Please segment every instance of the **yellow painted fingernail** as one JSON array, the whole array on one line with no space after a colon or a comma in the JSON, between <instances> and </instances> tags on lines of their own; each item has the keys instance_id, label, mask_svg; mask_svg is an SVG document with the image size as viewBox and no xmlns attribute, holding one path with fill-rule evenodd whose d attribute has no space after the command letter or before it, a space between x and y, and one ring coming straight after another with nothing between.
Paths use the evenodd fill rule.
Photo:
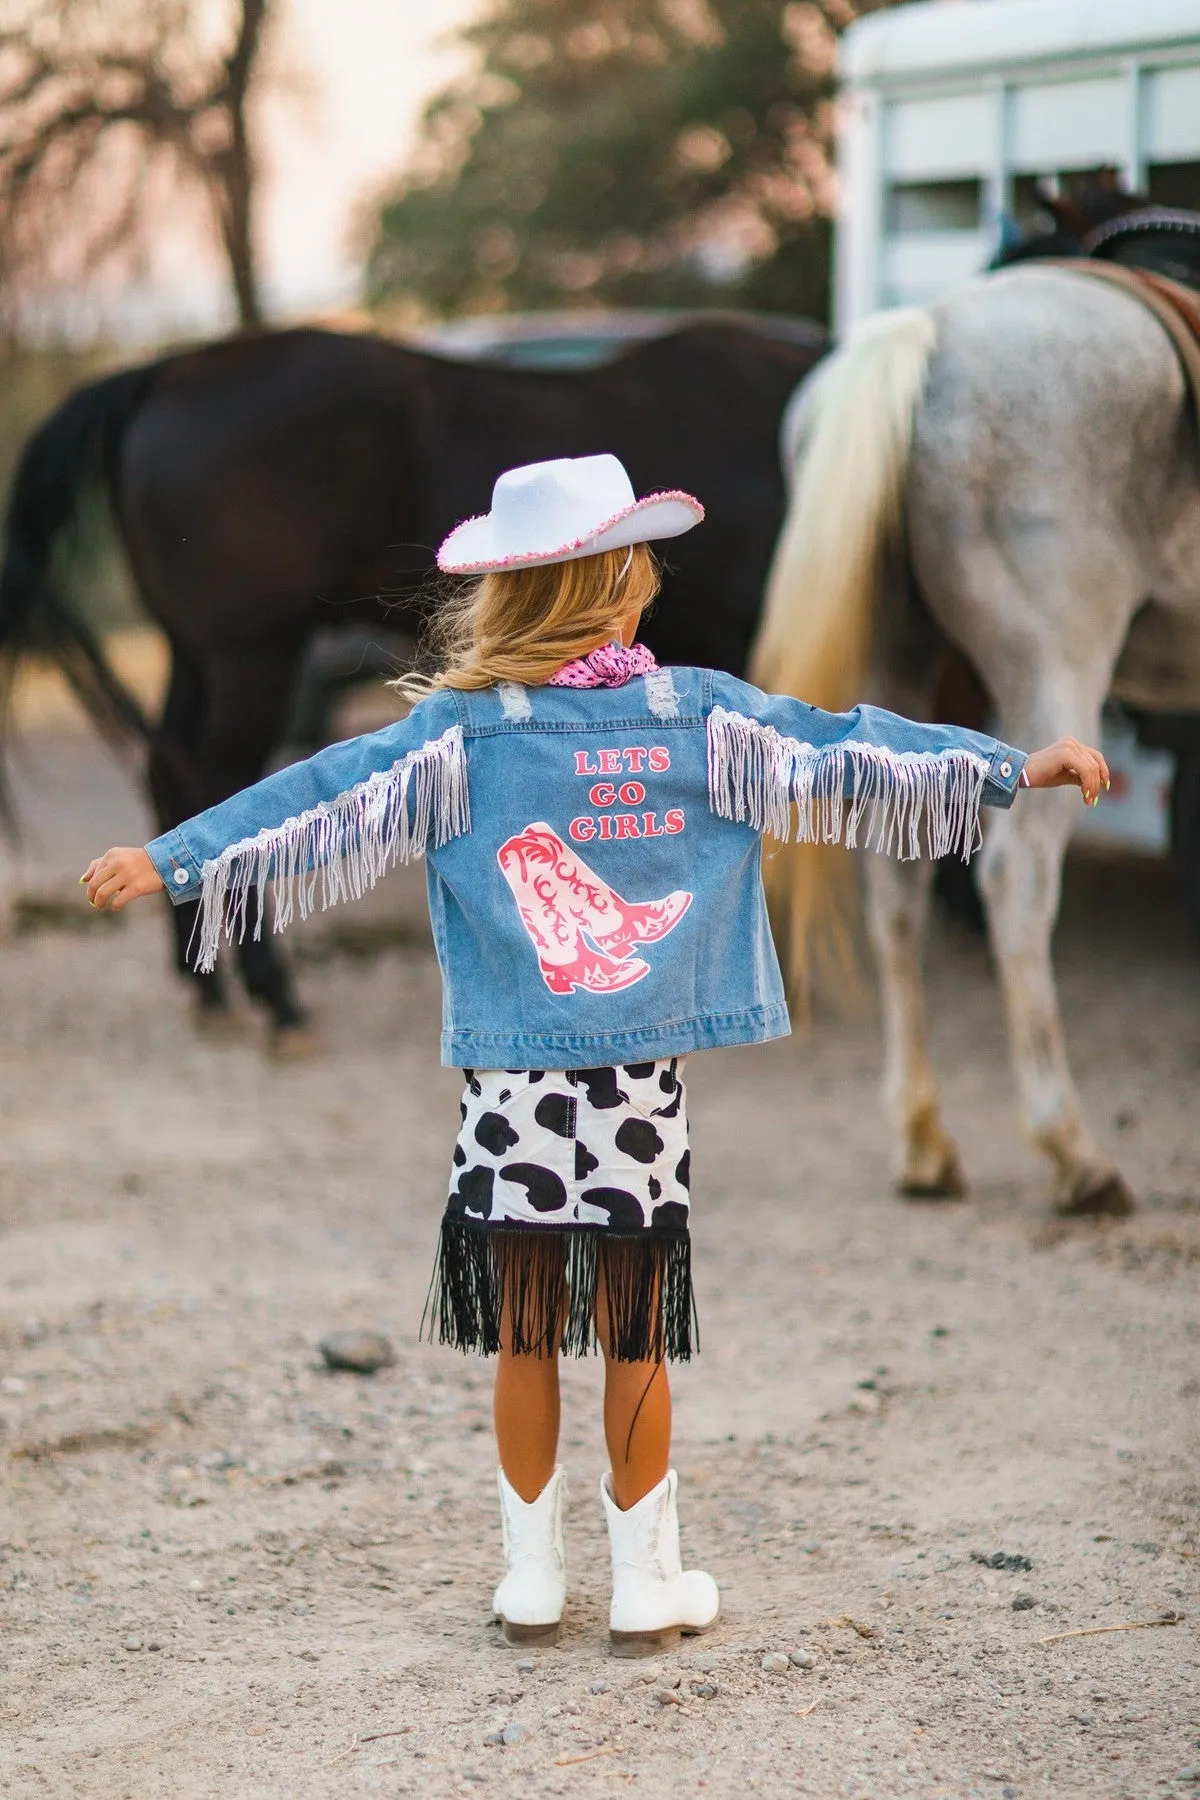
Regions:
<instances>
[{"instance_id":1,"label":"yellow painted fingernail","mask_svg":"<svg viewBox=\"0 0 1200 1800\"><path fill-rule=\"evenodd\" d=\"M79 885L86 886L87 882L87 877L82 875L79 879Z\"/></svg>"}]
</instances>

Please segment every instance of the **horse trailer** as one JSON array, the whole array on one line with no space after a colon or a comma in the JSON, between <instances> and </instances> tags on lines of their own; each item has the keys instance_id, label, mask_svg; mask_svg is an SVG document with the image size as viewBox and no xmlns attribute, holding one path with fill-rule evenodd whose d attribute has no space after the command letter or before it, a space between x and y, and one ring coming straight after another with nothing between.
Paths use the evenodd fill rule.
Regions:
<instances>
[{"instance_id":1,"label":"horse trailer","mask_svg":"<svg viewBox=\"0 0 1200 1800\"><path fill-rule=\"evenodd\" d=\"M1082 175L1105 173L1165 206L1200 209L1200 0L978 0L928 0L870 15L852 25L841 42L838 160L843 200L836 231L836 316L839 333L876 309L931 302L985 269L999 248L1004 221L1028 228L1038 217L1040 191ZM1139 746L1128 721L1115 711L1105 716L1104 746L1114 772L1113 799L1081 819L1079 835L1155 852L1167 848L1173 756Z\"/></svg>"},{"instance_id":2,"label":"horse trailer","mask_svg":"<svg viewBox=\"0 0 1200 1800\"><path fill-rule=\"evenodd\" d=\"M991 0L929 0L869 15L851 27L842 41L839 163L843 202L836 243L837 320L840 330L877 307L925 303L986 267L998 246L1002 219L1028 223L1038 210L1038 183L1104 171L1167 206L1200 207L1200 2L1193 0Z\"/></svg>"}]
</instances>

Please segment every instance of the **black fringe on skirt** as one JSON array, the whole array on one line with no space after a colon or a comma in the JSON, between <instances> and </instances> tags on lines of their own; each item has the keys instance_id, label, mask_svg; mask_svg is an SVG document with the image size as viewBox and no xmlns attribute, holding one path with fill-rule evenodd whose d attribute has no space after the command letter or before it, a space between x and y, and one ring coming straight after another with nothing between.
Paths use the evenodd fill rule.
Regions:
<instances>
[{"instance_id":1,"label":"black fringe on skirt","mask_svg":"<svg viewBox=\"0 0 1200 1800\"><path fill-rule=\"evenodd\" d=\"M595 1316L599 1275L604 1275L612 1352L619 1361L688 1360L699 1343L691 1274L689 1233L646 1230L623 1235L606 1228L495 1226L460 1218L447 1218L442 1223L440 1252L422 1320L422 1335L467 1352L499 1352L502 1303L507 1299L515 1354L585 1355L597 1348Z\"/></svg>"}]
</instances>

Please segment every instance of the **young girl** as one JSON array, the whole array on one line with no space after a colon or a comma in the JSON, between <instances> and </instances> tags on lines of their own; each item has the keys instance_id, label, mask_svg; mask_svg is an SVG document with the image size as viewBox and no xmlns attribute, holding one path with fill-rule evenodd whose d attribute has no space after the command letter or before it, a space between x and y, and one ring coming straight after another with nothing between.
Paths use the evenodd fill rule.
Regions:
<instances>
[{"instance_id":1,"label":"young girl","mask_svg":"<svg viewBox=\"0 0 1200 1800\"><path fill-rule=\"evenodd\" d=\"M493 1602L508 1643L552 1642L565 1602L557 1355L599 1346L605 1360L604 1424L610 1463L599 1490L612 1550L611 1644L618 1654L643 1654L716 1624L720 1595L710 1575L680 1569L666 1358L689 1358L693 1340L685 1058L693 1049L768 1041L790 1029L759 876L761 834L849 841L911 855L973 849L981 805L1010 806L1018 788L1078 784L1090 804L1108 778L1101 756L1069 739L1029 756L976 732L917 724L866 705L836 716L707 669L658 667L635 633L659 580L647 542L683 534L704 518L700 502L680 491L636 499L623 466L611 455L534 464L500 476L489 515L460 524L438 553L442 570L479 577L444 619L445 662L433 682L398 684L421 697L404 720L287 768L138 849L109 849L83 876L93 905L114 910L164 887L175 903L201 898L197 966L212 968L220 938L243 931L249 893L274 883L277 925L368 889L394 862L427 852L428 897L444 988L442 1061L464 1069L466 1086L431 1305L441 1342L496 1355L495 1420L506 1571Z\"/></svg>"}]
</instances>

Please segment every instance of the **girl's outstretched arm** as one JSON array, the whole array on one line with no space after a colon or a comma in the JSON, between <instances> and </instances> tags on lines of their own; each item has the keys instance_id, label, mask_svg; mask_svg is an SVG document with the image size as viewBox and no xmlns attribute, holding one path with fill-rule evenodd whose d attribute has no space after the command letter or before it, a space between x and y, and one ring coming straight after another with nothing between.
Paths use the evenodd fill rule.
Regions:
<instances>
[{"instance_id":1,"label":"girl's outstretched arm","mask_svg":"<svg viewBox=\"0 0 1200 1800\"><path fill-rule=\"evenodd\" d=\"M82 879L93 905L116 910L140 896L165 889L174 904L200 900L196 967L212 968L220 935L240 936L245 926L249 893L275 883L275 927L280 930L293 916L365 891L394 863L470 828L465 753L457 703L452 693L440 690L418 704L407 717L381 731L338 743L261 781L160 835L142 849L114 848L92 861Z\"/></svg>"},{"instance_id":2,"label":"girl's outstretched arm","mask_svg":"<svg viewBox=\"0 0 1200 1800\"><path fill-rule=\"evenodd\" d=\"M836 715L787 696L768 694L721 673L713 677L711 712L708 719L710 803L718 814L747 823L782 839L844 844L909 857L957 852L967 857L978 844L980 808L1011 806L1020 787L1079 786L1092 804L1109 777L1101 754L1069 738L1031 755L985 734L957 727L920 722L865 704Z\"/></svg>"},{"instance_id":3,"label":"girl's outstretched arm","mask_svg":"<svg viewBox=\"0 0 1200 1800\"><path fill-rule=\"evenodd\" d=\"M1085 804L1094 806L1098 803L1101 789L1108 790L1110 783L1109 770L1102 754L1071 737L1065 737L1050 746L1030 753L1025 763L1021 785L1031 788L1049 788L1074 785L1080 787Z\"/></svg>"},{"instance_id":4,"label":"girl's outstretched arm","mask_svg":"<svg viewBox=\"0 0 1200 1800\"><path fill-rule=\"evenodd\" d=\"M92 859L80 880L86 886L89 903L100 910L118 911L133 900L163 891L165 885L145 848L115 847Z\"/></svg>"}]
</instances>

